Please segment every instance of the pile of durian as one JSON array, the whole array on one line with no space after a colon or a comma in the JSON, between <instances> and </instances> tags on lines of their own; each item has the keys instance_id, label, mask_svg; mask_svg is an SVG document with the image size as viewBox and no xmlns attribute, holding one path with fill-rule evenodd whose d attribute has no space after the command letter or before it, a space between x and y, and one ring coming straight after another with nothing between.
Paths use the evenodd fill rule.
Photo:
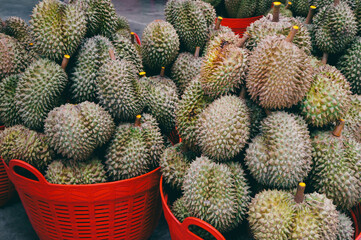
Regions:
<instances>
[{"instance_id":1,"label":"pile of durian","mask_svg":"<svg viewBox=\"0 0 361 240\"><path fill-rule=\"evenodd\" d=\"M126 19L117 15L110 0L75 0L65 3L55 0L43 0L35 6L29 24L17 17L11 17L0 24L0 121L7 127L0 135L0 154L7 164L12 159L24 160L42 172L51 184L93 184L132 178L147 173L160 166L165 184L165 189L170 196L173 214L182 222L187 217L197 217L209 223L230 239L242 239L239 233L248 224L253 239L311 239L344 240L353 239L354 230L348 211L361 201L361 95L361 46L361 0L299 0L286 3L265 1L233 0L169 0L165 7L166 20L156 20L147 25L142 35L141 46L137 43ZM241 39L229 28L221 25L222 18L217 16L214 6L219 5L234 11L235 17L247 17L270 12L250 25ZM213 239L208 233L194 226L191 230L204 239ZM180 135L181 143L172 142L175 131Z\"/></svg>"}]
</instances>

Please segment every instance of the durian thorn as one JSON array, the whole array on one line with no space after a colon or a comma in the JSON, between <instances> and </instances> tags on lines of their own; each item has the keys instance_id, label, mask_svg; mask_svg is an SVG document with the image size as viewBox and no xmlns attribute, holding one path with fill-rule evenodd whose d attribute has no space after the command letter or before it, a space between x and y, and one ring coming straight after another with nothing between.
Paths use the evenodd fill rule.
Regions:
<instances>
[{"instance_id":1,"label":"durian thorn","mask_svg":"<svg viewBox=\"0 0 361 240\"><path fill-rule=\"evenodd\" d=\"M219 30L220 28L221 23L223 19L223 18L219 16L216 20L215 29L215 30Z\"/></svg>"},{"instance_id":2,"label":"durian thorn","mask_svg":"<svg viewBox=\"0 0 361 240\"><path fill-rule=\"evenodd\" d=\"M310 24L312 21L314 14L315 14L316 6L310 6L309 11L307 17L305 21L305 24Z\"/></svg>"},{"instance_id":3,"label":"durian thorn","mask_svg":"<svg viewBox=\"0 0 361 240\"><path fill-rule=\"evenodd\" d=\"M114 51L113 49L109 49L109 55L111 59L112 60L116 60L115 56Z\"/></svg>"},{"instance_id":4,"label":"durian thorn","mask_svg":"<svg viewBox=\"0 0 361 240\"><path fill-rule=\"evenodd\" d=\"M165 76L165 67L161 67L160 76L163 77Z\"/></svg>"},{"instance_id":5,"label":"durian thorn","mask_svg":"<svg viewBox=\"0 0 361 240\"><path fill-rule=\"evenodd\" d=\"M70 56L71 55L64 55L61 66L63 68L64 72L69 62Z\"/></svg>"},{"instance_id":6,"label":"durian thorn","mask_svg":"<svg viewBox=\"0 0 361 240\"><path fill-rule=\"evenodd\" d=\"M129 33L131 34L131 40L132 44L135 44L135 33L133 32Z\"/></svg>"},{"instance_id":7,"label":"durian thorn","mask_svg":"<svg viewBox=\"0 0 361 240\"><path fill-rule=\"evenodd\" d=\"M339 137L342 135L342 132L345 125L345 121L344 119L340 119L337 123L337 124L333 132L332 133L334 136Z\"/></svg>"},{"instance_id":8,"label":"durian thorn","mask_svg":"<svg viewBox=\"0 0 361 240\"><path fill-rule=\"evenodd\" d=\"M295 195L294 199L296 203L302 203L304 200L304 193L306 185L306 184L302 182L298 184L297 191Z\"/></svg>"},{"instance_id":9,"label":"durian thorn","mask_svg":"<svg viewBox=\"0 0 361 240\"><path fill-rule=\"evenodd\" d=\"M281 2L273 2L273 15L272 22L279 22L279 18L280 12Z\"/></svg>"},{"instance_id":10,"label":"durian thorn","mask_svg":"<svg viewBox=\"0 0 361 240\"><path fill-rule=\"evenodd\" d=\"M246 97L246 87L244 86L242 86L241 91L239 95L239 96L241 99L245 99Z\"/></svg>"},{"instance_id":11,"label":"durian thorn","mask_svg":"<svg viewBox=\"0 0 361 240\"><path fill-rule=\"evenodd\" d=\"M141 126L141 115L137 115L136 118L134 126L139 127Z\"/></svg>"},{"instance_id":12,"label":"durian thorn","mask_svg":"<svg viewBox=\"0 0 361 240\"><path fill-rule=\"evenodd\" d=\"M272 112L270 112L272 111L266 108L264 110L267 116L271 115Z\"/></svg>"},{"instance_id":13,"label":"durian thorn","mask_svg":"<svg viewBox=\"0 0 361 240\"><path fill-rule=\"evenodd\" d=\"M340 2L340 0L334 0L334 6L337 6Z\"/></svg>"},{"instance_id":14,"label":"durian thorn","mask_svg":"<svg viewBox=\"0 0 361 240\"><path fill-rule=\"evenodd\" d=\"M288 1L286 7L285 5L285 9L289 9L292 4L292 2Z\"/></svg>"},{"instance_id":15,"label":"durian thorn","mask_svg":"<svg viewBox=\"0 0 361 240\"><path fill-rule=\"evenodd\" d=\"M322 62L325 66L326 65L328 61L328 57L329 57L328 53L324 52L326 53L323 53Z\"/></svg>"},{"instance_id":16,"label":"durian thorn","mask_svg":"<svg viewBox=\"0 0 361 240\"><path fill-rule=\"evenodd\" d=\"M239 47L241 48L245 46L244 45L249 38L250 38L250 34L247 32L245 32L242 38L241 38L239 43L238 46Z\"/></svg>"},{"instance_id":17,"label":"durian thorn","mask_svg":"<svg viewBox=\"0 0 361 240\"><path fill-rule=\"evenodd\" d=\"M299 29L299 27L297 26L293 26L290 32L285 41L290 42L292 42L295 36Z\"/></svg>"},{"instance_id":18,"label":"durian thorn","mask_svg":"<svg viewBox=\"0 0 361 240\"><path fill-rule=\"evenodd\" d=\"M199 57L200 53L200 47L197 46L195 50L194 56L197 57Z\"/></svg>"}]
</instances>

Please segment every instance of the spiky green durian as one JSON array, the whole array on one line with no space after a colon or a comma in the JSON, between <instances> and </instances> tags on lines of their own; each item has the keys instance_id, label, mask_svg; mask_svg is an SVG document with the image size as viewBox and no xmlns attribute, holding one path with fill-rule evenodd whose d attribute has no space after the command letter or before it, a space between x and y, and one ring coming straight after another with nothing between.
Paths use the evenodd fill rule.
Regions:
<instances>
[{"instance_id":1,"label":"spiky green durian","mask_svg":"<svg viewBox=\"0 0 361 240\"><path fill-rule=\"evenodd\" d=\"M261 128L261 134L254 138L247 151L245 161L253 177L260 183L264 185L279 188L290 188L294 186L299 182L306 178L311 169L312 159L312 149L310 137L306 122L299 116L281 111L275 112L263 120Z\"/></svg>"},{"instance_id":2,"label":"spiky green durian","mask_svg":"<svg viewBox=\"0 0 361 240\"><path fill-rule=\"evenodd\" d=\"M345 125L345 132L344 132L347 137L351 137L353 138L360 143L361 143L361 96L357 95L353 95L352 97L351 95L351 105L348 112L347 113L344 118L346 120Z\"/></svg>"},{"instance_id":3,"label":"spiky green durian","mask_svg":"<svg viewBox=\"0 0 361 240\"><path fill-rule=\"evenodd\" d=\"M165 15L168 22L172 24L176 30L179 37L182 48L189 52L194 52L197 47L203 48L208 38L209 27L213 24L216 17L215 11L213 7L209 4L198 0L171 0L167 2L165 11Z\"/></svg>"},{"instance_id":4,"label":"spiky green durian","mask_svg":"<svg viewBox=\"0 0 361 240\"><path fill-rule=\"evenodd\" d=\"M86 18L85 13L78 4L66 4L58 0L44 0L36 5L31 16L30 26L34 40L34 48L39 54L56 61L61 60L65 54L71 55L74 53L85 34L86 30Z\"/></svg>"},{"instance_id":5,"label":"spiky green durian","mask_svg":"<svg viewBox=\"0 0 361 240\"><path fill-rule=\"evenodd\" d=\"M56 108L51 111L45 121L45 132L49 140L49 143L53 149L66 158L76 160L84 160L90 157L94 150L99 147L108 142L114 131L115 125L110 114L97 104L90 102L84 102L76 105L70 104L66 104Z\"/></svg>"},{"instance_id":6,"label":"spiky green durian","mask_svg":"<svg viewBox=\"0 0 361 240\"><path fill-rule=\"evenodd\" d=\"M313 19L314 27L313 26L314 36L314 40L317 48L323 52L334 54L338 53L344 50L347 46L355 37L357 33L357 25L356 18L350 7L345 2L341 1L338 5L332 4L326 6L319 10Z\"/></svg>"},{"instance_id":7,"label":"spiky green durian","mask_svg":"<svg viewBox=\"0 0 361 240\"><path fill-rule=\"evenodd\" d=\"M143 106L142 94L138 80L136 68L133 64L125 60L111 60L104 64L100 69L96 80L98 91L97 90L100 104L117 120L125 121L133 119L142 112Z\"/></svg>"},{"instance_id":8,"label":"spiky green durian","mask_svg":"<svg viewBox=\"0 0 361 240\"><path fill-rule=\"evenodd\" d=\"M263 119L267 116L265 110L251 100L247 99L246 100L245 102L249 111L250 121L250 137L249 139L251 140L259 134L261 130L261 123Z\"/></svg>"},{"instance_id":9,"label":"spiky green durian","mask_svg":"<svg viewBox=\"0 0 361 240\"><path fill-rule=\"evenodd\" d=\"M158 166L159 160L163 151L163 138L160 132L157 121L149 114L144 114L141 118L138 114L135 124L126 123L119 125L106 153L106 168L109 175L113 180L119 180L133 178L145 174L154 169L155 166Z\"/></svg>"},{"instance_id":10,"label":"spiky green durian","mask_svg":"<svg viewBox=\"0 0 361 240\"><path fill-rule=\"evenodd\" d=\"M240 44L240 40L239 36L234 33L234 32L226 30L219 30L219 32L217 32L214 34L210 36L210 40L208 41L204 50L204 56L208 54L208 52L212 51L223 44L226 43L234 45L238 45Z\"/></svg>"},{"instance_id":11,"label":"spiky green durian","mask_svg":"<svg viewBox=\"0 0 361 240\"><path fill-rule=\"evenodd\" d=\"M322 127L344 117L350 106L350 101L351 93L349 84L344 76L334 66L327 65L317 69L310 89L301 103L301 112L307 122L317 127Z\"/></svg>"},{"instance_id":12,"label":"spiky green durian","mask_svg":"<svg viewBox=\"0 0 361 240\"><path fill-rule=\"evenodd\" d=\"M351 91L355 94L361 94L361 71L360 73L361 65L361 37L357 37L357 38L350 47L340 59L338 63L338 68L344 75L350 84L351 86Z\"/></svg>"},{"instance_id":13,"label":"spiky green durian","mask_svg":"<svg viewBox=\"0 0 361 240\"><path fill-rule=\"evenodd\" d=\"M231 167L231 168L223 164L217 164L213 162L206 157L200 157L193 162L187 172L186 176L184 177L183 192L184 204L189 211L191 216L197 217L209 223L221 232L231 230L236 227L244 217L248 204L249 197L248 184L243 177L238 176L238 174L243 175L243 172L239 165ZM233 167L238 168L240 169L233 169Z\"/></svg>"},{"instance_id":14,"label":"spiky green durian","mask_svg":"<svg viewBox=\"0 0 361 240\"><path fill-rule=\"evenodd\" d=\"M46 59L39 59L29 66L22 75L20 80L18 83L14 99L19 110L19 114L25 126L30 128L39 130L43 128L44 120L50 111L55 107L59 105L60 101L61 95L67 84L67 76L63 69L56 63Z\"/></svg>"},{"instance_id":15,"label":"spiky green durian","mask_svg":"<svg viewBox=\"0 0 361 240\"><path fill-rule=\"evenodd\" d=\"M186 89L181 99L178 104L178 107L176 111L176 124L178 132L184 143L190 148L195 151L197 150L196 145L196 141L197 133L196 135L197 126L199 115L207 106L207 105L211 103L211 99L205 95L198 76L191 81L189 85Z\"/></svg>"},{"instance_id":16,"label":"spiky green durian","mask_svg":"<svg viewBox=\"0 0 361 240\"><path fill-rule=\"evenodd\" d=\"M322 8L328 6L332 4L334 4L334 0L311 0L309 1L313 3L311 4L317 6L317 8L321 9ZM348 4L351 9L354 9L355 5L356 7L356 2L359 0L341 0L344 2Z\"/></svg>"},{"instance_id":17,"label":"spiky green durian","mask_svg":"<svg viewBox=\"0 0 361 240\"><path fill-rule=\"evenodd\" d=\"M249 18L255 16L255 13L257 8L259 4L259 2L263 2L263 0L225 0L225 6L229 17L232 18Z\"/></svg>"},{"instance_id":18,"label":"spiky green durian","mask_svg":"<svg viewBox=\"0 0 361 240\"><path fill-rule=\"evenodd\" d=\"M205 93L206 94L214 98L230 93L235 92L244 82L245 74L247 67L248 54L245 50L234 45L229 44L225 43L221 43L221 45L213 50L209 51L205 57L201 69L201 75L200 80Z\"/></svg>"},{"instance_id":19,"label":"spiky green durian","mask_svg":"<svg viewBox=\"0 0 361 240\"><path fill-rule=\"evenodd\" d=\"M285 4L281 4L280 7L280 15L284 17L289 17L289 18L293 17L293 14L289 7L287 9ZM273 12L273 8L267 10L269 11L265 14L263 15L268 16L268 14L272 14Z\"/></svg>"},{"instance_id":20,"label":"spiky green durian","mask_svg":"<svg viewBox=\"0 0 361 240\"><path fill-rule=\"evenodd\" d=\"M309 5L309 0L295 0L291 1L291 9L293 13L297 16L307 17L309 11L310 3ZM317 7L319 7L318 5Z\"/></svg>"},{"instance_id":21,"label":"spiky green durian","mask_svg":"<svg viewBox=\"0 0 361 240\"><path fill-rule=\"evenodd\" d=\"M166 67L172 63L178 55L179 47L179 39L176 31L173 26L169 23L165 21L161 20L156 20L147 25L143 32L142 38L141 53L143 60L143 65L148 69L146 70L157 71L162 67Z\"/></svg>"},{"instance_id":22,"label":"spiky green durian","mask_svg":"<svg viewBox=\"0 0 361 240\"><path fill-rule=\"evenodd\" d=\"M32 41L32 39L30 35L30 29L27 23L22 19L18 17L14 16L10 17L4 22L5 26L3 30L4 33L15 38L16 39L27 49Z\"/></svg>"},{"instance_id":23,"label":"spiky green durian","mask_svg":"<svg viewBox=\"0 0 361 240\"><path fill-rule=\"evenodd\" d=\"M197 142L201 149L203 154L218 161L226 161L231 159L238 155L244 148L249 138L250 130L250 119L247 106L244 100L238 97L227 95L229 96L224 96L216 100L211 104L200 114L198 122Z\"/></svg>"},{"instance_id":24,"label":"spiky green durian","mask_svg":"<svg viewBox=\"0 0 361 240\"><path fill-rule=\"evenodd\" d=\"M313 185L318 192L325 193L328 198L332 199L337 206L345 210L349 209L359 203L361 196L361 144L355 141L354 139L346 137L339 137L333 136L331 132L325 131L320 131L315 134L312 144L313 146L313 169L311 173L311 178L313 182Z\"/></svg>"},{"instance_id":25,"label":"spiky green durian","mask_svg":"<svg viewBox=\"0 0 361 240\"><path fill-rule=\"evenodd\" d=\"M30 130L20 125L15 125L15 126L7 128L0 134L0 154L7 164L13 159L19 159L24 161L30 164L36 168L41 171L45 170L46 166L53 160L54 154L49 145L48 140L44 134L38 133L36 131Z\"/></svg>"},{"instance_id":26,"label":"spiky green durian","mask_svg":"<svg viewBox=\"0 0 361 240\"><path fill-rule=\"evenodd\" d=\"M186 148L185 144L181 142L173 146L169 147L165 149L160 160L161 171L163 176L164 181L175 189L180 190L184 181L184 177L191 163L196 157L195 153L192 152L187 149Z\"/></svg>"},{"instance_id":27,"label":"spiky green durian","mask_svg":"<svg viewBox=\"0 0 361 240\"><path fill-rule=\"evenodd\" d=\"M114 33L120 36L122 36L130 40L131 40L131 31L129 23L126 17L117 15L117 19L116 32Z\"/></svg>"},{"instance_id":28,"label":"spiky green durian","mask_svg":"<svg viewBox=\"0 0 361 240\"><path fill-rule=\"evenodd\" d=\"M355 7L354 13L357 20L358 26L358 32L361 33L361 1L359 0L358 0Z\"/></svg>"},{"instance_id":29,"label":"spiky green durian","mask_svg":"<svg viewBox=\"0 0 361 240\"><path fill-rule=\"evenodd\" d=\"M351 220L347 215L341 212L339 212L338 218L339 222L337 228L338 230L337 235L337 239L335 240L353 240L354 232L353 222Z\"/></svg>"},{"instance_id":30,"label":"spiky green durian","mask_svg":"<svg viewBox=\"0 0 361 240\"><path fill-rule=\"evenodd\" d=\"M16 74L24 71L27 66L31 63L32 59L23 46L14 38L4 34L0 33L0 79L1 79L12 74Z\"/></svg>"},{"instance_id":31,"label":"spiky green durian","mask_svg":"<svg viewBox=\"0 0 361 240\"><path fill-rule=\"evenodd\" d=\"M249 63L249 69L246 81L247 88L251 98L264 108L273 109L279 109L291 107L301 101L311 86L312 78L312 68L308 57L305 52L300 49L294 44L286 40L280 36L267 36L253 51Z\"/></svg>"},{"instance_id":32,"label":"spiky green durian","mask_svg":"<svg viewBox=\"0 0 361 240\"><path fill-rule=\"evenodd\" d=\"M14 100L17 86L19 81L21 77L20 75L11 75L6 78L3 79L0 83L0 121L7 127L19 124L22 122L20 116L18 112L19 110Z\"/></svg>"},{"instance_id":33,"label":"spiky green durian","mask_svg":"<svg viewBox=\"0 0 361 240\"><path fill-rule=\"evenodd\" d=\"M95 36L95 37L87 39L80 48L75 66L70 78L71 82L71 87L72 95L73 99L77 102L90 101L97 101L97 89L96 80L99 74L99 69L110 59L109 54L109 50L114 48L111 42L106 38L102 36Z\"/></svg>"},{"instance_id":34,"label":"spiky green durian","mask_svg":"<svg viewBox=\"0 0 361 240\"><path fill-rule=\"evenodd\" d=\"M182 223L187 217L190 217L190 214L187 208L186 207L185 201L183 197L181 197L174 202L172 206L172 212L175 217Z\"/></svg>"}]
</instances>

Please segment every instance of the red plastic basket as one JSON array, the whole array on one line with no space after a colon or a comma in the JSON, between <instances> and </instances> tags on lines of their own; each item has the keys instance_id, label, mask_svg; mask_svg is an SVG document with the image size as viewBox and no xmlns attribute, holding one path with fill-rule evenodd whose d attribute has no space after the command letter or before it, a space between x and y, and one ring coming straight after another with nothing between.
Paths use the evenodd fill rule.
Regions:
<instances>
[{"instance_id":1,"label":"red plastic basket","mask_svg":"<svg viewBox=\"0 0 361 240\"><path fill-rule=\"evenodd\" d=\"M354 207L351 211L351 215L353 219L355 230L355 240L361 240L361 202L358 206Z\"/></svg>"},{"instance_id":2,"label":"red plastic basket","mask_svg":"<svg viewBox=\"0 0 361 240\"><path fill-rule=\"evenodd\" d=\"M262 15L260 16L259 16L248 18L223 18L223 19L221 23L222 26L226 26L232 29L232 31L241 37L243 36L243 35L246 31L247 27L251 25L254 22L262 18L264 16Z\"/></svg>"},{"instance_id":3,"label":"red plastic basket","mask_svg":"<svg viewBox=\"0 0 361 240\"><path fill-rule=\"evenodd\" d=\"M163 210L166 221L167 221L171 237L172 240L201 240L203 239L193 233L189 230L189 226L194 225L202 228L210 233L218 240L225 240L221 233L209 224L197 218L191 217L186 218L181 224L177 219L172 213L169 207L168 202L168 195L164 193L163 188L163 178L161 178L160 183L160 191L162 203Z\"/></svg>"},{"instance_id":4,"label":"red plastic basket","mask_svg":"<svg viewBox=\"0 0 361 240\"><path fill-rule=\"evenodd\" d=\"M86 185L61 185L48 183L40 172L30 165L20 160L10 160L9 168L4 162L6 170L18 193L32 225L40 239L51 240L98 239L148 239L155 228L162 212L159 190L160 172L160 167L142 176L120 181L106 183ZM32 173L38 180L32 180L16 173L14 169L21 168Z\"/></svg>"}]
</instances>

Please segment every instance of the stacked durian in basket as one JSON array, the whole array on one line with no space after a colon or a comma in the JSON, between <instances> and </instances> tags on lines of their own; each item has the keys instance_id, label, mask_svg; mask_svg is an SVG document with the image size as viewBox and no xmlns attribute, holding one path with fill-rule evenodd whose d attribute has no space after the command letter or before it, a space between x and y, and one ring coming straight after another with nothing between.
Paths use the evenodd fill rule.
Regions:
<instances>
[{"instance_id":1,"label":"stacked durian in basket","mask_svg":"<svg viewBox=\"0 0 361 240\"><path fill-rule=\"evenodd\" d=\"M361 96L361 40L360 36L361 0L310 1L300 0L286 3L274 2L272 10L270 1L225 0L224 6L230 10L234 6L256 13L270 11L264 17L250 25L242 38L234 34L231 29L220 25L222 18L216 18L215 6L222 1L169 0L165 7L166 20L154 20L143 31L141 46L137 43L126 19L117 15L110 0L76 0L65 3L55 0L43 0L35 6L29 24L17 17L11 17L2 22L0 32L0 120L7 127L0 135L0 154L8 165L10 159L22 159L42 172L51 184L93 184L132 178L147 173L160 166L167 190L179 198L172 204L172 212L181 222L188 217L197 217L209 223L223 234L238 230L243 222L248 222L254 239L324 239L345 240L352 239L354 230L348 211L359 203L361 198ZM205 239L213 239L206 232L193 227L194 232ZM170 142L169 137L178 131L181 143Z\"/></svg>"}]
</instances>

